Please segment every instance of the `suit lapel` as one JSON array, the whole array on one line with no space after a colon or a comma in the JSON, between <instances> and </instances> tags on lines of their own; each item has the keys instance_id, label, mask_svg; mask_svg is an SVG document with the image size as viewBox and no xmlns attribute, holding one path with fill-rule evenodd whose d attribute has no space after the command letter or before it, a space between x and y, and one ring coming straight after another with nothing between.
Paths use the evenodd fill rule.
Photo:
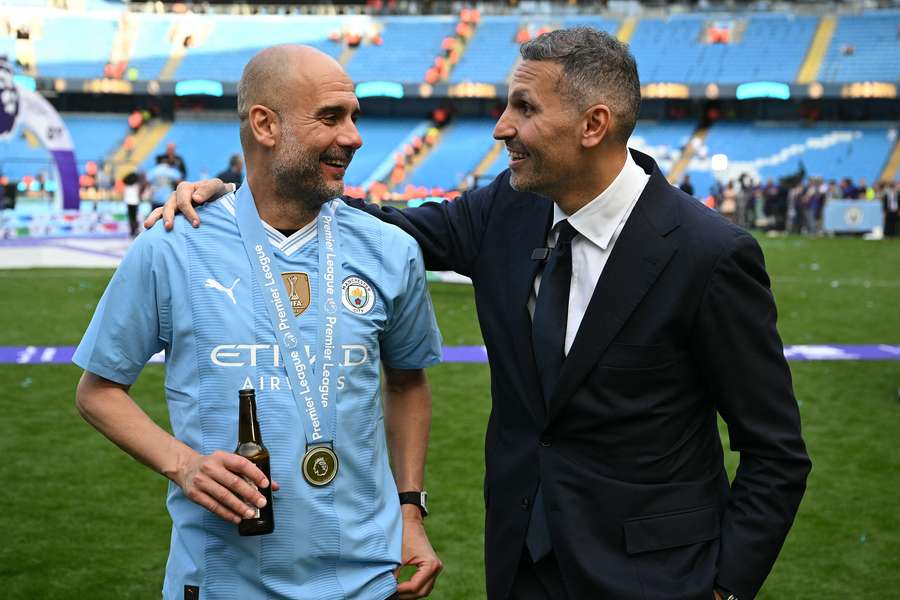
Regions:
<instances>
[{"instance_id":1,"label":"suit lapel","mask_svg":"<svg viewBox=\"0 0 900 600\"><path fill-rule=\"evenodd\" d=\"M546 418L546 405L543 396L532 349L532 320L527 306L535 278L544 263L531 258L534 249L546 246L546 239L552 216L552 202L547 199L529 194L520 205L510 242L516 247L510 255L514 257L509 266L511 286L510 292L511 308L515 313L513 317L515 325L515 349L524 357L523 374L523 388L527 394L526 404L536 423L542 426Z\"/></svg>"},{"instance_id":2,"label":"suit lapel","mask_svg":"<svg viewBox=\"0 0 900 600\"><path fill-rule=\"evenodd\" d=\"M562 369L559 380L550 400L548 423L556 417L596 363L677 250L674 242L664 236L677 225L672 203L666 203L668 185L653 163L653 174L617 241L596 285L590 302Z\"/></svg>"}]
</instances>

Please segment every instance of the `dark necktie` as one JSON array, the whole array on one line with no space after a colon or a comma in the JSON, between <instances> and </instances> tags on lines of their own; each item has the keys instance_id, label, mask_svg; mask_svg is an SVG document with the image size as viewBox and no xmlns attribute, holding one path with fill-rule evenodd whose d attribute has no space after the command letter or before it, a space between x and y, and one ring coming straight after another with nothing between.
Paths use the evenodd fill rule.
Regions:
<instances>
[{"instance_id":1,"label":"dark necktie","mask_svg":"<svg viewBox=\"0 0 900 600\"><path fill-rule=\"evenodd\" d=\"M532 323L532 345L541 383L545 406L549 409L550 398L559 376L565 357L564 350L567 322L568 302L572 271L571 242L577 232L566 219L560 223L558 240L543 271ZM552 551L549 529L541 484L539 484L533 505L525 543L535 564Z\"/></svg>"},{"instance_id":2,"label":"dark necktie","mask_svg":"<svg viewBox=\"0 0 900 600\"><path fill-rule=\"evenodd\" d=\"M544 269L535 306L532 324L532 344L542 388L545 405L548 405L565 357L564 352L570 284L572 271L571 242L577 232L566 219L560 222L558 240Z\"/></svg>"}]
</instances>

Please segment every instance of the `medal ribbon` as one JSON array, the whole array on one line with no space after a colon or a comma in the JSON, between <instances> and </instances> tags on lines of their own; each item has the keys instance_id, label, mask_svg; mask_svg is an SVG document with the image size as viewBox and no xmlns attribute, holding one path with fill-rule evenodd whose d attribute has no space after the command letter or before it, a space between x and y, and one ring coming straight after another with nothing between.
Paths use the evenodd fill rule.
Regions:
<instances>
[{"instance_id":1,"label":"medal ribbon","mask_svg":"<svg viewBox=\"0 0 900 600\"><path fill-rule=\"evenodd\" d=\"M317 221L317 237L319 261L319 305L320 309L316 345L310 345L310 351L318 351L315 356L318 371L314 370L300 339L297 324L282 277L274 271L276 262L247 181L236 192L236 214L238 227L248 258L264 299L285 369L291 383L291 391L303 422L307 445L333 445L336 424L333 386L339 364L337 353L339 314L338 289L343 278L339 239L333 205L329 202L321 207Z\"/></svg>"}]
</instances>

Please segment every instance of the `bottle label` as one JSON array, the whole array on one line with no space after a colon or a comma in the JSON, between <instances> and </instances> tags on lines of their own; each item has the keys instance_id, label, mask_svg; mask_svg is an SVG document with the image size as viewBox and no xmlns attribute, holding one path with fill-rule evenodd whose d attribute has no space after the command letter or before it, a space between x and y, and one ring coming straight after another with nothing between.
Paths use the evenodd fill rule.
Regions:
<instances>
[{"instance_id":1,"label":"bottle label","mask_svg":"<svg viewBox=\"0 0 900 600\"><path fill-rule=\"evenodd\" d=\"M250 519L260 519L260 510L256 505L246 502L247 506L254 510L254 516ZM252 487L254 491L260 491L256 485L253 481L246 477L244 477L245 481Z\"/></svg>"}]
</instances>

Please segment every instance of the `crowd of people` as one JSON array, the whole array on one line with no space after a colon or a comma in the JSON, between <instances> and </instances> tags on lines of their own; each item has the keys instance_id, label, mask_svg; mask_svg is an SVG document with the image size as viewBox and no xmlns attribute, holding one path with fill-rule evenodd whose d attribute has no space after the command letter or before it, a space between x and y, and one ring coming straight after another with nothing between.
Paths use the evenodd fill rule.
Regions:
<instances>
[{"instance_id":1,"label":"crowd of people","mask_svg":"<svg viewBox=\"0 0 900 600\"><path fill-rule=\"evenodd\" d=\"M884 215L884 236L893 237L898 235L898 208L900 192L900 182L877 182L872 185L863 178L855 182L849 177L838 180L815 176L807 177L802 173L776 180L770 178L765 181L758 181L746 173L725 183L716 181L705 196L698 194L688 174L684 176L679 187L685 192L696 197L738 225L747 229L756 228L773 232L818 235L823 232L823 217L826 204L831 200L844 200L881 202Z\"/></svg>"}]
</instances>

